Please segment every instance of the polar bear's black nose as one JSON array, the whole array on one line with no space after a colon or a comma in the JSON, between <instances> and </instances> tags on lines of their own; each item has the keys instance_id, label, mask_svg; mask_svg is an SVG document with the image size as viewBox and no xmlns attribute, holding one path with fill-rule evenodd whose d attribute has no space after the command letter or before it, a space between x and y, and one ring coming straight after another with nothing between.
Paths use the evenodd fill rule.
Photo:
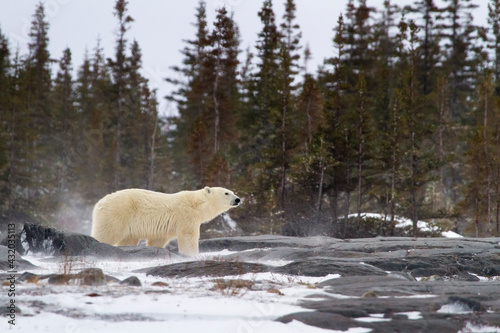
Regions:
<instances>
[{"instance_id":1,"label":"polar bear's black nose","mask_svg":"<svg viewBox=\"0 0 500 333\"><path fill-rule=\"evenodd\" d=\"M236 198L234 201L234 205L238 205L241 201L240 198Z\"/></svg>"}]
</instances>

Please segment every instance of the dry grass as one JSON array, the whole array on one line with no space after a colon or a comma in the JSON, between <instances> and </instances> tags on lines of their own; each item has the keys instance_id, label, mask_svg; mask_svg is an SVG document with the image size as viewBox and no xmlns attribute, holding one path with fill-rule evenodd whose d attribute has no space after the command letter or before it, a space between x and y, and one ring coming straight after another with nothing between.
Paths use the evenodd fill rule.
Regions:
<instances>
[{"instance_id":1,"label":"dry grass","mask_svg":"<svg viewBox=\"0 0 500 333\"><path fill-rule=\"evenodd\" d=\"M237 279L216 279L212 281L214 284L211 290L219 291L222 295L240 297L244 295L249 291L250 291L255 284L255 280Z\"/></svg>"}]
</instances>

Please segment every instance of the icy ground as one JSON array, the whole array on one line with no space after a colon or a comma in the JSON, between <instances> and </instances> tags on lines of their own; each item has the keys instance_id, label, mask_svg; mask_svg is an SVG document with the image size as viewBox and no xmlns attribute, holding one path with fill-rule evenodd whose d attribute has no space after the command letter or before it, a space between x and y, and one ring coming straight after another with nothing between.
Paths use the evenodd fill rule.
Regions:
<instances>
[{"instance_id":1,"label":"icy ground","mask_svg":"<svg viewBox=\"0 0 500 333\"><path fill-rule=\"evenodd\" d=\"M20 311L16 317L16 325L10 325L3 309L0 332L45 332L68 333L99 332L141 333L168 332L273 332L362 332L385 331L389 328L413 327L412 332L420 332L419 323L435 320L440 323L452 320L461 322L453 332L500 332L498 297L500 239L479 240L460 238L456 233L442 234L455 239L435 239L383 238L343 241L323 237L291 238L276 236L235 237L209 240L212 251L200 254L194 266L192 260L178 255L156 259L137 259L111 260L82 257L48 256L29 254L23 257L41 269L28 269L40 278L37 283L17 282L15 301ZM43 275L77 273L86 268L98 268L117 280L101 286L50 284ZM235 258L244 259L238 263L254 263L275 267L263 273L249 273L218 278L204 270L203 261L235 262ZM177 263L176 269L195 277L174 277L164 278L136 272L145 268L158 267ZM8 304L8 286L4 281L0 295L0 304ZM136 287L118 283L132 276L137 277L142 285ZM338 315L348 306L366 313L362 315ZM328 330L302 323L338 329L342 327L340 319L351 328L342 331ZM472 310L469 303L484 304L485 310ZM446 300L456 295L465 297L465 303ZM417 280L394 278L411 272ZM310 310L321 305L332 306L324 311ZM456 272L455 266L467 267L467 271ZM398 268L405 261L413 267ZM396 310L387 317L386 307ZM403 227L408 221L401 219L398 226ZM419 223L419 228L434 228L428 225ZM312 302L317 304L311 308L303 305ZM236 253L223 248L240 249ZM428 304L440 304L435 310ZM325 275L333 271L343 274ZM309 276L303 276L305 267ZM473 318L487 319L479 322ZM387 265L393 268L379 268Z\"/></svg>"},{"instance_id":2,"label":"icy ground","mask_svg":"<svg viewBox=\"0 0 500 333\"><path fill-rule=\"evenodd\" d=\"M334 332L306 325L297 321L287 324L273 321L278 317L291 313L305 310L297 305L298 300L313 293L318 294L325 293L320 289L315 290L315 284L339 276L333 275L322 277L302 277L268 273L259 273L223 278L262 283L272 286L274 290L251 290L247 287L217 288L217 280L211 277L183 278L163 278L148 276L143 273L131 273L136 269L161 265L172 264L170 260L158 260L143 262L91 262L51 263L40 257L28 256L24 258L35 264L48 270L30 270L30 272L41 275L50 272L78 271L85 268L94 267L100 268L107 274L122 280L132 275L137 276L142 283L142 287L125 286L115 283L99 286L49 285L44 279L37 284L25 283L17 285L16 303L23 313L17 315L16 326L8 325L6 319L2 320L0 332L9 326L9 332L47 332L70 333L97 332L233 332ZM223 258L229 251L201 254L199 260ZM349 330L349 332L369 332L365 329ZM280 265L282 262L266 262L266 264ZM163 286L152 286L156 282L164 282Z\"/></svg>"}]
</instances>

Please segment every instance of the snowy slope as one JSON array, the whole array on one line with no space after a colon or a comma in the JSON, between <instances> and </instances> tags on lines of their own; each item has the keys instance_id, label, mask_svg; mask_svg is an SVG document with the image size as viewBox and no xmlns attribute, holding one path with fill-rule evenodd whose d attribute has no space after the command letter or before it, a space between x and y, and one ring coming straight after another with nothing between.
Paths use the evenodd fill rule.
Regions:
<instances>
[{"instance_id":1,"label":"snowy slope","mask_svg":"<svg viewBox=\"0 0 500 333\"><path fill-rule=\"evenodd\" d=\"M167 259L142 262L91 262L80 261L71 263L72 270L77 271L89 267L99 267L107 274L122 280L132 275L139 277L143 287L125 286L115 283L99 286L48 285L44 279L37 284L18 284L16 301L23 314L17 316L16 326L8 325L10 330L16 332L122 332L221 332L319 332L324 330L295 321L289 324L285 324L273 321L278 317L294 312L305 311L296 304L302 298L313 293L325 293L314 289L314 284L340 276L332 275L318 278L312 277L289 276L281 274L259 273L224 278L256 281L274 286L278 291L271 293L265 290L258 291L234 290L235 295L227 295L228 291L214 289L215 279L207 277L169 279L147 276L143 273L130 273L135 269L173 263ZM62 263L47 262L45 257L26 257L34 264L47 269L31 271L36 274L51 272L60 272L65 269ZM233 252L223 251L218 253L202 254L199 259L219 258ZM169 286L152 286L156 282L164 282ZM4 319L0 327L8 326ZM367 332L361 329L350 332Z\"/></svg>"}]
</instances>

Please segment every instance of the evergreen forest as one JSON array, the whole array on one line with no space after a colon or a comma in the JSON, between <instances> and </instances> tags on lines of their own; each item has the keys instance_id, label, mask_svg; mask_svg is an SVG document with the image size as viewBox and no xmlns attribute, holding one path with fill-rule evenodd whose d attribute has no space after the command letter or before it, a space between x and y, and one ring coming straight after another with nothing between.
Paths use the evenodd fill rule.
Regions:
<instances>
[{"instance_id":1,"label":"evergreen forest","mask_svg":"<svg viewBox=\"0 0 500 333\"><path fill-rule=\"evenodd\" d=\"M245 200L242 206L230 212L240 234L324 235L342 238L397 234L395 216L413 220L412 236L419 236L417 221L434 221L469 237L500 236L500 0L484 0L489 19L482 26L474 25L473 15L477 0L414 0L411 5L399 6L388 0L379 8L371 7L370 0L349 0L340 17L332 19L332 30L316 32L331 35L332 53L315 72L307 69L313 52L302 39L295 0L263 0L258 14L261 24L255 46L243 51L237 23L226 7L218 8L214 22L207 22L206 2L200 0L192 17L196 32L181 51L183 61L172 68L175 75L164 79L177 88L169 96L159 96L141 73L143 67L141 47L127 32L135 22L126 0L117 0L112 10L117 23L114 55L107 59L99 40L75 69L70 48L56 56L48 52L50 26L42 2L37 5L32 17L27 54L19 54L0 29L0 213L3 219L30 219L64 229L89 233L92 205L104 195L119 189L136 187L171 193L211 186L228 187ZM158 99L166 98L178 109L175 116L165 116L158 111ZM375 224L361 217L367 211L385 217ZM281 18L276 16L273 7L278 3L286 8ZM222 218L205 228L205 233L226 223Z\"/></svg>"}]
</instances>

